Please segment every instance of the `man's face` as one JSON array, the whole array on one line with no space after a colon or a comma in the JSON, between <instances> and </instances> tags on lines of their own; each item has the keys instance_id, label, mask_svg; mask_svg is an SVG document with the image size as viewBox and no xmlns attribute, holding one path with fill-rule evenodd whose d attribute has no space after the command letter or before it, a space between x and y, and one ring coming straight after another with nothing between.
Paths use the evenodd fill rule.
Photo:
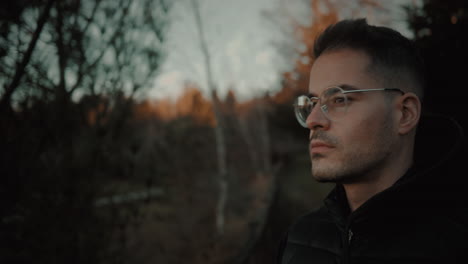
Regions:
<instances>
[{"instance_id":1,"label":"man's face","mask_svg":"<svg viewBox=\"0 0 468 264\"><path fill-rule=\"evenodd\" d=\"M332 182L349 183L365 181L385 168L394 148L398 134L394 124L394 115L392 103L385 99L387 92L374 92L352 93L347 94L349 101L348 110L344 118L332 121L326 117L319 107L315 107L307 119L307 123L310 130L310 143L309 147L312 164L312 176L317 180L323 182ZM384 88L382 83L377 80L369 71L370 59L365 53L349 49L343 49L323 54L317 59L311 69L309 91L314 96L319 97L325 89L334 86L350 86L356 89L369 89Z\"/></svg>"}]
</instances>

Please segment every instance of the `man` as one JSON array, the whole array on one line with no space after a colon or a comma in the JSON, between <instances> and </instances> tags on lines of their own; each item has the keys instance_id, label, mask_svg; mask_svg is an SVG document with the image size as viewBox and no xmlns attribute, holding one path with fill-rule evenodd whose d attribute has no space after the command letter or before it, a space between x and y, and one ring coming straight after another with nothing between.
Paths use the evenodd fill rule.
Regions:
<instances>
[{"instance_id":1,"label":"man","mask_svg":"<svg viewBox=\"0 0 468 264\"><path fill-rule=\"evenodd\" d=\"M311 174L318 182L333 182L337 185L326 198L321 208L302 217L293 224L281 245L278 260L285 264L312 263L467 263L468 235L465 201L463 197L464 185L455 183L467 174L456 167L465 156L461 151L464 142L460 127L453 120L436 115L422 118L422 102L424 83L423 65L416 49L410 41L392 29L368 25L365 19L341 21L329 27L317 38L314 48L315 61L310 72L309 95L297 97L294 110L299 123L310 130L309 147L311 162Z\"/></svg>"}]
</instances>

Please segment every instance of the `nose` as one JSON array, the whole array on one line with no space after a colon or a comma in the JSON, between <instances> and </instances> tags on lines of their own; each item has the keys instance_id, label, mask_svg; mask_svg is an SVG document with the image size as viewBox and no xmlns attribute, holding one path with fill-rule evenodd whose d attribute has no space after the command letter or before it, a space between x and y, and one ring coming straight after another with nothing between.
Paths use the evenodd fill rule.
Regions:
<instances>
[{"instance_id":1,"label":"nose","mask_svg":"<svg viewBox=\"0 0 468 264\"><path fill-rule=\"evenodd\" d=\"M306 120L307 125L310 130L315 130L319 129L326 130L328 129L330 124L330 120L326 117L321 108L317 106L318 107L314 107L310 114L308 116Z\"/></svg>"}]
</instances>

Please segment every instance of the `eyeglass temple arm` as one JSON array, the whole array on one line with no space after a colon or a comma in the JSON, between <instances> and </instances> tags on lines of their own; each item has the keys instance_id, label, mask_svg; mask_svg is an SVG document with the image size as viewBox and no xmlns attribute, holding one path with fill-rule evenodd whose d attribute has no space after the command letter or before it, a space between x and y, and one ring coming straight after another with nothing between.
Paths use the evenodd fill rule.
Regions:
<instances>
[{"instance_id":1,"label":"eyeglass temple arm","mask_svg":"<svg viewBox=\"0 0 468 264\"><path fill-rule=\"evenodd\" d=\"M349 93L362 92L379 91L396 91L401 93L402 95L406 93L405 92L398 88L382 88L378 89L363 89L355 90L343 91L343 93Z\"/></svg>"}]
</instances>

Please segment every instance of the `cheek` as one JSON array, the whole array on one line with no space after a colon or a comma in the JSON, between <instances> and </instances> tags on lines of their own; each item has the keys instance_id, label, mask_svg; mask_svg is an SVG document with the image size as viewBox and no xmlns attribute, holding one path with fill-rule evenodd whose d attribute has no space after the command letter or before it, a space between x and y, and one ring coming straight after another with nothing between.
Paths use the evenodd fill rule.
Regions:
<instances>
[{"instance_id":1,"label":"cheek","mask_svg":"<svg viewBox=\"0 0 468 264\"><path fill-rule=\"evenodd\" d=\"M389 129L386 124L387 122L383 120L381 115L379 116L374 115L370 116L367 116L354 121L353 123L348 125L346 129L341 129L340 141L345 148L350 147L354 149L366 148L370 147L374 145L386 134L386 130Z\"/></svg>"},{"instance_id":2,"label":"cheek","mask_svg":"<svg viewBox=\"0 0 468 264\"><path fill-rule=\"evenodd\" d=\"M352 114L346 119L338 123L335 123L335 128L331 127L330 130L335 132L340 143L344 149L351 147L356 150L359 149L367 149L380 144L382 140L387 140L389 135L394 127L392 113L391 109L381 100L370 100L365 103L356 104L352 110Z\"/></svg>"}]
</instances>

